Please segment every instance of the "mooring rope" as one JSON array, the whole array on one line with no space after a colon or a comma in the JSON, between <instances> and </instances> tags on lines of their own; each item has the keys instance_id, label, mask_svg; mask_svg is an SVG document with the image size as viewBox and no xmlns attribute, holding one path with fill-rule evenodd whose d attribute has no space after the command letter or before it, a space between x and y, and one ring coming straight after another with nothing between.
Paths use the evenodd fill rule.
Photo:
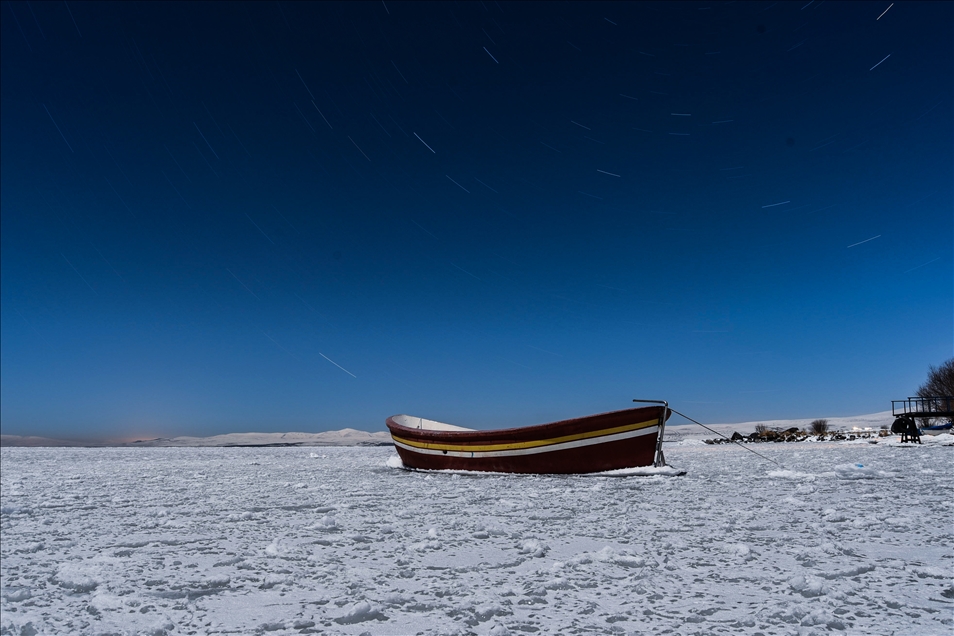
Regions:
<instances>
[{"instance_id":1,"label":"mooring rope","mask_svg":"<svg viewBox=\"0 0 954 636\"><path fill-rule=\"evenodd\" d=\"M784 469L784 466L778 462L763 455L715 430L708 427L674 409L670 408L669 410L694 423L702 427L707 430L712 432L739 446Z\"/></svg>"}]
</instances>

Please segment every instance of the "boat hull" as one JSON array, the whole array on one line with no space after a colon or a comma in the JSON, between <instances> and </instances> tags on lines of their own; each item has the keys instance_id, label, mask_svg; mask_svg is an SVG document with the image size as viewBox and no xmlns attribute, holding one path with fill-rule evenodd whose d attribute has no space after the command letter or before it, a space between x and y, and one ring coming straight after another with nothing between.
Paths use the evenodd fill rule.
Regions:
<instances>
[{"instance_id":1,"label":"boat hull","mask_svg":"<svg viewBox=\"0 0 954 636\"><path fill-rule=\"evenodd\" d=\"M952 423L947 423L938 425L921 428L920 431L921 435L930 435L935 436L944 433L951 433L953 428Z\"/></svg>"},{"instance_id":2,"label":"boat hull","mask_svg":"<svg viewBox=\"0 0 954 636\"><path fill-rule=\"evenodd\" d=\"M416 469L486 471L510 473L535 473L558 474L588 473L653 465L660 433L664 424L664 407L644 407L527 427L488 431L457 431L429 430L405 426L395 419L408 420L407 416L393 416L386 421L398 454L406 467Z\"/></svg>"}]
</instances>

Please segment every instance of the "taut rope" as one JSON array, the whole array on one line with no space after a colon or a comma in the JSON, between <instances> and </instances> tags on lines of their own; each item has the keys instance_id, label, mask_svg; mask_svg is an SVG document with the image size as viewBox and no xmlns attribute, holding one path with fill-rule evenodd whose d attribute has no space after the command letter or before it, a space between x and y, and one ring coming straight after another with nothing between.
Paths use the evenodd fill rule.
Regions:
<instances>
[{"instance_id":1,"label":"taut rope","mask_svg":"<svg viewBox=\"0 0 954 636\"><path fill-rule=\"evenodd\" d=\"M670 408L671 411L692 422L730 441L768 461L784 469L784 466L774 460L767 457L738 442L715 430L710 428L687 416L675 410Z\"/></svg>"}]
</instances>

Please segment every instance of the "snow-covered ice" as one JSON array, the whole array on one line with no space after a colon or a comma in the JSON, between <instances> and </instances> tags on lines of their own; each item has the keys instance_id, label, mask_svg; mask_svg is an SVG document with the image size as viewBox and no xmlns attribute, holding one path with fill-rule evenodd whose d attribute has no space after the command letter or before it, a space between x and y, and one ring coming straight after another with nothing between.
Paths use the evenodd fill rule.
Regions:
<instances>
[{"instance_id":1,"label":"snow-covered ice","mask_svg":"<svg viewBox=\"0 0 954 636\"><path fill-rule=\"evenodd\" d=\"M935 442L919 447L864 444L761 444L755 449L781 464L781 468L734 446L668 445L666 458L686 476L527 476L402 471L389 448L177 448L3 448L0 452L0 631L4 634L217 634L221 633L430 634L952 634L954 627L954 499L951 495L952 448Z\"/></svg>"}]
</instances>

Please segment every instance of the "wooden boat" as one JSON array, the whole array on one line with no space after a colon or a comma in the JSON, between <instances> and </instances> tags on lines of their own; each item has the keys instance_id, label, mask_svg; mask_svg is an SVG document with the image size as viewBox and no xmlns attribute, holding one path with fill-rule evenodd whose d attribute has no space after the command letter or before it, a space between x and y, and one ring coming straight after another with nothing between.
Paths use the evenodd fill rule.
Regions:
<instances>
[{"instance_id":1,"label":"wooden boat","mask_svg":"<svg viewBox=\"0 0 954 636\"><path fill-rule=\"evenodd\" d=\"M628 409L527 427L493 430L475 430L408 415L397 415L387 418L386 423L404 467L416 469L486 471L512 473L543 473L556 474L589 473L648 466L666 466L661 447L665 422L671 413L666 403L662 405Z\"/></svg>"},{"instance_id":2,"label":"wooden boat","mask_svg":"<svg viewBox=\"0 0 954 636\"><path fill-rule=\"evenodd\" d=\"M954 427L954 423L950 422L922 427L920 431L922 435L938 435L944 433L950 433Z\"/></svg>"}]
</instances>

